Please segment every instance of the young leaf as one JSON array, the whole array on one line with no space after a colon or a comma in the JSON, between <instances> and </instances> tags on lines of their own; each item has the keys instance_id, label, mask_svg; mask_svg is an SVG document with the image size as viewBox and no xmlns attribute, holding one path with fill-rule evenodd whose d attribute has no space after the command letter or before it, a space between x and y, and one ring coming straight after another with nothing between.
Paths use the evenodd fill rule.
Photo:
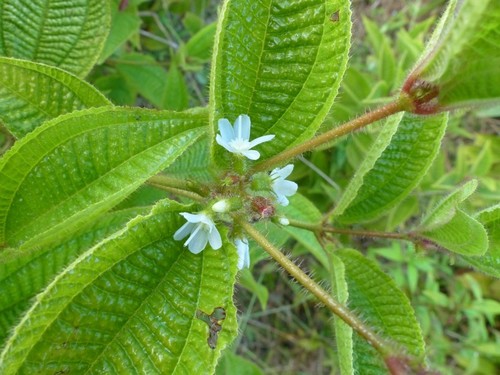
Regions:
<instances>
[{"instance_id":1,"label":"young leaf","mask_svg":"<svg viewBox=\"0 0 500 375\"><path fill-rule=\"evenodd\" d=\"M30 305L30 300L37 294L64 268L78 257L83 252L106 237L117 231L128 221L139 214L147 212L145 207L140 209L129 209L110 213L103 216L90 227L79 231L69 240L59 245L42 248L36 247L23 252L18 249L3 250L0 254L0 347L3 347L4 342L13 325L18 322Z\"/></svg>"},{"instance_id":2,"label":"young leaf","mask_svg":"<svg viewBox=\"0 0 500 375\"><path fill-rule=\"evenodd\" d=\"M405 294L398 289L392 279L382 272L374 262L365 258L356 250L344 249L334 253L343 262L345 269L345 278L348 288L348 304L351 310L358 311L366 324L374 328L400 347L408 354L421 361L423 360L425 354L422 334L414 312ZM354 365L358 373L380 373L380 369L386 368L377 352L362 339L355 335L354 346ZM381 373L387 373L387 369ZM367 368L368 364L372 368Z\"/></svg>"},{"instance_id":3,"label":"young leaf","mask_svg":"<svg viewBox=\"0 0 500 375\"><path fill-rule=\"evenodd\" d=\"M153 111L144 109L104 108L84 110L61 116L41 126L20 141L0 160L0 244L7 243L11 246L23 245L27 247L54 239L58 235L69 234L82 225L90 222L126 197L150 177L169 165L205 132L206 110L196 110L182 113Z\"/></svg>"},{"instance_id":4,"label":"young leaf","mask_svg":"<svg viewBox=\"0 0 500 375\"><path fill-rule=\"evenodd\" d=\"M419 79L439 87L438 102L441 107L453 107L481 103L491 103L500 100L500 76L496 72L500 63L500 8L497 0L465 0L461 1L451 0L449 5L420 60L407 80L405 86L418 85Z\"/></svg>"},{"instance_id":5,"label":"young leaf","mask_svg":"<svg viewBox=\"0 0 500 375\"><path fill-rule=\"evenodd\" d=\"M429 230L445 224L453 218L460 204L468 198L476 189L478 185L478 180L471 180L460 187L443 199L432 209L428 212L422 220L420 227Z\"/></svg>"},{"instance_id":6,"label":"young leaf","mask_svg":"<svg viewBox=\"0 0 500 375\"><path fill-rule=\"evenodd\" d=\"M442 225L429 230L424 230L420 232L422 236L448 250L463 255L476 256L485 254L488 249L488 235L483 225L460 209L456 209L455 213L451 220Z\"/></svg>"},{"instance_id":7,"label":"young leaf","mask_svg":"<svg viewBox=\"0 0 500 375\"><path fill-rule=\"evenodd\" d=\"M294 145L312 137L327 114L337 93L340 81L345 70L350 41L350 30L351 26L349 0L302 0L298 1L266 0L257 2L242 0L225 1L220 14L214 46L214 59L210 89L210 120L212 131L216 134L218 120L224 117L233 123L239 114L249 114L252 124L251 137L255 138L267 134L276 134L276 139L258 147L264 159ZM216 145L217 160L223 160L227 155ZM338 19L332 19L332 14L338 15Z\"/></svg>"},{"instance_id":8,"label":"young leaf","mask_svg":"<svg viewBox=\"0 0 500 375\"><path fill-rule=\"evenodd\" d=\"M100 373L123 374L131 373L190 374L212 373L223 348L236 336L236 311L232 299L236 268L236 253L233 246L225 245L218 252L207 249L198 255L191 254L180 242L173 239L173 233L184 223L179 213L188 208L165 199L155 206L150 215L132 220L123 230L117 232L87 251L55 278L37 298L18 324L0 356L0 373L37 373L41 371L80 373Z\"/></svg>"},{"instance_id":9,"label":"young leaf","mask_svg":"<svg viewBox=\"0 0 500 375\"><path fill-rule=\"evenodd\" d=\"M56 1L8 0L0 0L0 55L29 60L55 66L81 77L85 76L95 64L103 46L110 28L110 7L108 1L96 0Z\"/></svg>"},{"instance_id":10,"label":"young leaf","mask_svg":"<svg viewBox=\"0 0 500 375\"><path fill-rule=\"evenodd\" d=\"M42 64L10 58L0 57L0 117L3 124L19 139L44 122L63 114L72 112L79 109L112 105L109 101L98 91L94 87L74 76L60 69Z\"/></svg>"},{"instance_id":11,"label":"young leaf","mask_svg":"<svg viewBox=\"0 0 500 375\"><path fill-rule=\"evenodd\" d=\"M348 187L334 214L338 216L336 220L343 223L350 223L366 221L377 217L386 212L404 199L418 184L427 171L438 152L447 122L447 114L442 114L431 117L414 116L406 113L401 120L397 129L387 146L387 141L391 134L394 123L390 123L390 128L382 132L371 150ZM381 154L379 149L386 147ZM399 117L395 116L393 122Z\"/></svg>"}]
</instances>

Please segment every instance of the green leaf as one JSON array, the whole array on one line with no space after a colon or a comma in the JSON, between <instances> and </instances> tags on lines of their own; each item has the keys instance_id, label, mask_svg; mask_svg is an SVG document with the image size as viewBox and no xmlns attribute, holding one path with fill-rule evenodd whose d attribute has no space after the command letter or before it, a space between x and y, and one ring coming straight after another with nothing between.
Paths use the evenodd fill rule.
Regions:
<instances>
[{"instance_id":1,"label":"green leaf","mask_svg":"<svg viewBox=\"0 0 500 375\"><path fill-rule=\"evenodd\" d=\"M182 158L177 159L164 171L167 175L181 179L201 181L208 181L212 180L211 168L209 154L209 142L207 136L203 135L198 141L183 154Z\"/></svg>"},{"instance_id":2,"label":"green leaf","mask_svg":"<svg viewBox=\"0 0 500 375\"><path fill-rule=\"evenodd\" d=\"M398 115L392 118L388 129L384 129L351 182L334 213L340 223L353 223L367 221L375 218L386 212L404 199L418 184L429 168L439 149L446 126L448 118L446 114L425 117L406 114L402 117L396 132L392 134ZM391 137L388 146L386 141ZM384 146L383 153L379 152Z\"/></svg>"},{"instance_id":3,"label":"green leaf","mask_svg":"<svg viewBox=\"0 0 500 375\"><path fill-rule=\"evenodd\" d=\"M328 112L336 96L341 78L345 70L350 41L350 30L351 26L349 0L327 0L323 1L309 0L265 0L257 2L242 0L225 1L221 11L214 46L214 59L210 90L210 121L213 133L218 131L217 124L219 119L226 118L233 122L240 113L249 115L252 122L251 139L267 134L276 134L275 139L258 147L264 159L273 155L292 145L300 143L314 135ZM216 158L219 162L230 156L214 143ZM338 21L330 19L338 11Z\"/></svg>"},{"instance_id":4,"label":"green leaf","mask_svg":"<svg viewBox=\"0 0 500 375\"><path fill-rule=\"evenodd\" d=\"M182 242L173 240L173 233L185 222L178 213L190 208L165 200L154 207L150 215L132 220L123 230L117 232L87 251L55 278L37 298L14 330L0 357L0 373L25 373L52 372L125 374L123 373L196 374L213 372L220 353L237 335L236 312L232 300L237 258L233 245L224 245L218 252L207 249L196 256L182 246ZM214 311L223 312L209 325L203 317L212 316ZM215 330L214 324L220 325L221 330Z\"/></svg>"},{"instance_id":5,"label":"green leaf","mask_svg":"<svg viewBox=\"0 0 500 375\"><path fill-rule=\"evenodd\" d=\"M58 67L81 77L85 76L97 61L109 31L110 23L110 9L108 1L96 0L50 1L14 0L0 0L0 55L34 61Z\"/></svg>"},{"instance_id":6,"label":"green leaf","mask_svg":"<svg viewBox=\"0 0 500 375\"><path fill-rule=\"evenodd\" d=\"M432 209L422 219L420 227L429 230L438 227L447 223L453 218L460 204L468 198L476 189L478 185L478 180L471 180L461 186L444 198Z\"/></svg>"},{"instance_id":7,"label":"green leaf","mask_svg":"<svg viewBox=\"0 0 500 375\"><path fill-rule=\"evenodd\" d=\"M348 288L348 305L351 310L360 312L364 323L371 327L404 350L408 354L422 362L425 354L423 337L414 312L405 294L398 289L393 280L380 270L376 263L363 257L358 251L348 249L344 249L334 253L343 262L345 269L345 278ZM354 342L354 364L356 373L387 373L384 363L377 352L367 343L356 334Z\"/></svg>"},{"instance_id":8,"label":"green leaf","mask_svg":"<svg viewBox=\"0 0 500 375\"><path fill-rule=\"evenodd\" d=\"M60 115L84 108L112 105L102 94L89 84L62 70L42 64L10 58L0 57L0 114L1 122L19 139L44 122Z\"/></svg>"},{"instance_id":9,"label":"green leaf","mask_svg":"<svg viewBox=\"0 0 500 375\"><path fill-rule=\"evenodd\" d=\"M322 217L321 212L315 207L313 203L303 196L299 194L294 194L290 199L290 204L282 209L282 211L288 219L292 219L309 224L320 224ZM282 228L301 244L326 268L330 265L325 251L315 236L314 233L308 230L291 226L285 226Z\"/></svg>"},{"instance_id":10,"label":"green leaf","mask_svg":"<svg viewBox=\"0 0 500 375\"><path fill-rule=\"evenodd\" d=\"M173 63L172 63L166 77L166 83L165 92L163 100L163 106L162 108L174 110L183 110L188 108L189 100L189 95L187 87L184 76L178 67Z\"/></svg>"},{"instance_id":11,"label":"green leaf","mask_svg":"<svg viewBox=\"0 0 500 375\"><path fill-rule=\"evenodd\" d=\"M41 248L37 247L23 252L18 249L3 250L0 254L0 347L2 347L11 327L18 323L22 315L30 305L30 300L37 294L64 268L76 259L79 255L92 246L119 229L129 220L141 213L146 213L146 208L140 209L129 209L110 213L103 216L90 227L79 231L69 240L56 246Z\"/></svg>"},{"instance_id":12,"label":"green leaf","mask_svg":"<svg viewBox=\"0 0 500 375\"><path fill-rule=\"evenodd\" d=\"M222 357L217 367L215 374L218 375L232 375L236 374L241 375L264 375L263 371L255 364L242 357L235 354L227 350Z\"/></svg>"},{"instance_id":13,"label":"green leaf","mask_svg":"<svg viewBox=\"0 0 500 375\"><path fill-rule=\"evenodd\" d=\"M125 198L136 189L147 179L169 165L205 132L206 111L200 110L181 113L121 108L104 108L84 110L61 116L44 124L15 144L0 161L0 244L7 243L11 246L41 245L59 235L69 234L83 224L90 222Z\"/></svg>"},{"instance_id":14,"label":"green leaf","mask_svg":"<svg viewBox=\"0 0 500 375\"><path fill-rule=\"evenodd\" d=\"M461 210L457 209L453 218L444 224L431 230L425 230L421 232L422 236L448 250L459 254L476 256L485 254L488 249L488 235L483 225L479 222Z\"/></svg>"},{"instance_id":15,"label":"green leaf","mask_svg":"<svg viewBox=\"0 0 500 375\"><path fill-rule=\"evenodd\" d=\"M500 64L500 8L497 0L467 0L461 1L453 0L444 14L425 51L415 69L409 76L439 85L439 105L451 107L480 103L490 103L500 100L500 76L496 73Z\"/></svg>"},{"instance_id":16,"label":"green leaf","mask_svg":"<svg viewBox=\"0 0 500 375\"><path fill-rule=\"evenodd\" d=\"M184 46L184 52L186 56L187 62L191 64L201 64L210 61L212 54L212 49L214 42L215 33L216 29L216 23L213 23L206 26L198 32L192 37L189 40Z\"/></svg>"},{"instance_id":17,"label":"green leaf","mask_svg":"<svg viewBox=\"0 0 500 375\"><path fill-rule=\"evenodd\" d=\"M139 16L137 7L130 4L123 10L119 10L118 6L120 1L114 0L112 7L112 16L111 27L102 51L101 52L98 63L102 63L109 57L123 44L134 35L139 33L141 23L141 19Z\"/></svg>"},{"instance_id":18,"label":"green leaf","mask_svg":"<svg viewBox=\"0 0 500 375\"><path fill-rule=\"evenodd\" d=\"M334 316L335 338L337 349L339 366L341 375L350 375L354 374L353 338L353 331L350 326L337 316ZM335 298L341 304L346 305L349 297L348 285L345 278L345 267L343 263L332 251L329 254L331 260L332 276L332 281L331 283Z\"/></svg>"},{"instance_id":19,"label":"green leaf","mask_svg":"<svg viewBox=\"0 0 500 375\"><path fill-rule=\"evenodd\" d=\"M488 252L484 256L478 257L460 257L467 264L494 277L500 278L500 204L497 205L493 206L478 213L475 217L480 223L482 223L488 232L489 246Z\"/></svg>"}]
</instances>

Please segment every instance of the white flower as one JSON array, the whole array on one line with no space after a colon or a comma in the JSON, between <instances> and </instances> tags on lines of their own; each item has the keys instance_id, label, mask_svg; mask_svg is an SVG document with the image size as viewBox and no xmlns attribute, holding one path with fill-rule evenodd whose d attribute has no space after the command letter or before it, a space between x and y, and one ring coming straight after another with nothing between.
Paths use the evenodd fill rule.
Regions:
<instances>
[{"instance_id":1,"label":"white flower","mask_svg":"<svg viewBox=\"0 0 500 375\"><path fill-rule=\"evenodd\" d=\"M189 251L195 254L199 253L207 246L207 241L214 250L219 249L222 245L221 237L212 219L204 213L193 214L187 213L179 213L188 221L176 231L174 235L174 240L180 240L189 235L189 237L183 246L188 246Z\"/></svg>"},{"instance_id":2,"label":"white flower","mask_svg":"<svg viewBox=\"0 0 500 375\"><path fill-rule=\"evenodd\" d=\"M293 164L289 164L282 168L277 168L272 171L270 175L272 182L272 188L277 198L279 204L286 206L289 204L289 200L285 197L290 196L295 194L299 186L294 182L285 179L292 173L294 167Z\"/></svg>"},{"instance_id":3,"label":"white flower","mask_svg":"<svg viewBox=\"0 0 500 375\"><path fill-rule=\"evenodd\" d=\"M244 268L249 268L250 265L249 248L248 240L246 238L242 238L240 239L236 239L235 241L235 245L237 250L238 256L238 262L237 266L239 270L243 269Z\"/></svg>"},{"instance_id":4,"label":"white flower","mask_svg":"<svg viewBox=\"0 0 500 375\"><path fill-rule=\"evenodd\" d=\"M275 136L273 135L268 135L262 136L250 142L250 134L251 122L249 116L245 115L239 115L235 122L234 129L228 119L223 118L218 121L218 125L220 133L216 137L216 142L229 151L235 154L244 156L251 160L256 160L260 157L260 153L255 150L250 150L254 147L264 142L272 140Z\"/></svg>"}]
</instances>

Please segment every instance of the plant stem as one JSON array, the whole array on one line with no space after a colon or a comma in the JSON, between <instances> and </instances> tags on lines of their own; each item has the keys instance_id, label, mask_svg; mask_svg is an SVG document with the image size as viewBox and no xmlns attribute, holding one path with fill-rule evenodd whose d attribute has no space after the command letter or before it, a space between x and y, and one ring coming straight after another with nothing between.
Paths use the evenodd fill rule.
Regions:
<instances>
[{"instance_id":1,"label":"plant stem","mask_svg":"<svg viewBox=\"0 0 500 375\"><path fill-rule=\"evenodd\" d=\"M159 174L148 179L148 183L156 186L161 188L162 186L165 187L176 188L189 191L194 192L201 196L204 196L208 194L206 187L202 186L191 181L179 179L164 175Z\"/></svg>"},{"instance_id":2,"label":"plant stem","mask_svg":"<svg viewBox=\"0 0 500 375\"><path fill-rule=\"evenodd\" d=\"M359 334L364 338L384 357L391 353L395 353L393 349L379 337L368 327L361 322L355 315L344 306L334 299L330 295L308 276L296 265L275 247L258 231L250 224L240 218L236 218L237 222L246 232L253 239L275 260L294 278L304 287L316 297L336 315L349 325Z\"/></svg>"},{"instance_id":3,"label":"plant stem","mask_svg":"<svg viewBox=\"0 0 500 375\"><path fill-rule=\"evenodd\" d=\"M281 165L293 158L305 152L310 151L319 146L347 134L355 131L398 112L411 109L411 103L407 95L401 94L397 99L379 108L365 114L331 130L319 135L312 139L282 152L270 158L255 165L250 172L252 173L269 170L274 167Z\"/></svg>"},{"instance_id":4,"label":"plant stem","mask_svg":"<svg viewBox=\"0 0 500 375\"><path fill-rule=\"evenodd\" d=\"M368 237L383 238L397 239L404 240L413 241L413 239L409 237L409 235L402 233L387 232L373 231L357 230L342 228L337 228L330 226L318 224L308 223L291 219L289 219L289 225L319 233L324 232L340 234L346 234L356 236Z\"/></svg>"},{"instance_id":5,"label":"plant stem","mask_svg":"<svg viewBox=\"0 0 500 375\"><path fill-rule=\"evenodd\" d=\"M150 178L146 183L150 185L166 191L192 199L196 201L203 201L204 197L193 191L187 190L184 188L189 187L189 183L185 181L175 179L165 176L158 175Z\"/></svg>"}]
</instances>

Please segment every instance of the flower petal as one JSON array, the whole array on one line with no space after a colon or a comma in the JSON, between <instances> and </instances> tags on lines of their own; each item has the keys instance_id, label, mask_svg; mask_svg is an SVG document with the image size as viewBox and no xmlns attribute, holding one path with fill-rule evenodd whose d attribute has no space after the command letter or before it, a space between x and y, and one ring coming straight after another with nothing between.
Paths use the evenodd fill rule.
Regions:
<instances>
[{"instance_id":1,"label":"flower petal","mask_svg":"<svg viewBox=\"0 0 500 375\"><path fill-rule=\"evenodd\" d=\"M216 136L216 141L219 145L223 147L230 152L234 152L234 148L230 146L230 144L223 139L218 133Z\"/></svg>"},{"instance_id":2,"label":"flower petal","mask_svg":"<svg viewBox=\"0 0 500 375\"><path fill-rule=\"evenodd\" d=\"M272 186L275 193L279 195L284 195L289 196L294 195L297 191L298 187L297 183L287 180L278 180L274 182Z\"/></svg>"},{"instance_id":3,"label":"flower petal","mask_svg":"<svg viewBox=\"0 0 500 375\"><path fill-rule=\"evenodd\" d=\"M226 143L230 141L235 138L235 135L234 130L231 124L228 120L228 119L223 118L218 121L218 126L222 140L226 142Z\"/></svg>"},{"instance_id":4,"label":"flower petal","mask_svg":"<svg viewBox=\"0 0 500 375\"><path fill-rule=\"evenodd\" d=\"M180 240L187 236L187 235L191 233L195 225L195 224L188 222L187 222L179 228L174 234L173 238L175 239L173 240Z\"/></svg>"},{"instance_id":5,"label":"flower petal","mask_svg":"<svg viewBox=\"0 0 500 375\"><path fill-rule=\"evenodd\" d=\"M283 206L288 206L289 204L289 200L285 197L287 196L279 194L278 196L277 194L277 200L279 204Z\"/></svg>"},{"instance_id":6,"label":"flower petal","mask_svg":"<svg viewBox=\"0 0 500 375\"><path fill-rule=\"evenodd\" d=\"M262 143L267 142L271 140L276 136L274 135L265 135L260 137L259 137L250 142L249 143L249 148L252 148Z\"/></svg>"},{"instance_id":7,"label":"flower petal","mask_svg":"<svg viewBox=\"0 0 500 375\"><path fill-rule=\"evenodd\" d=\"M220 234L215 226L214 226L210 233L208 235L208 240L210 244L210 245L214 250L218 250L222 246L222 242Z\"/></svg>"},{"instance_id":8,"label":"flower petal","mask_svg":"<svg viewBox=\"0 0 500 375\"><path fill-rule=\"evenodd\" d=\"M181 212L180 215L184 217L188 222L193 223L198 223L202 221L202 215L198 214L194 214L183 212Z\"/></svg>"},{"instance_id":9,"label":"flower petal","mask_svg":"<svg viewBox=\"0 0 500 375\"><path fill-rule=\"evenodd\" d=\"M256 160L260 158L260 154L258 151L254 150L246 150L248 151L243 151L240 153L249 159L252 160Z\"/></svg>"},{"instance_id":10,"label":"flower petal","mask_svg":"<svg viewBox=\"0 0 500 375\"><path fill-rule=\"evenodd\" d=\"M201 252L206 247L208 240L208 233L204 230L198 230L200 231L193 232L193 233L188 241L190 241L189 243L187 242L189 251L193 253L193 254L197 254Z\"/></svg>"},{"instance_id":11,"label":"flower petal","mask_svg":"<svg viewBox=\"0 0 500 375\"><path fill-rule=\"evenodd\" d=\"M249 254L249 247L247 239L236 239L235 241L235 245L237 250L238 258L237 268L240 270L245 267L249 267L250 263Z\"/></svg>"},{"instance_id":12,"label":"flower petal","mask_svg":"<svg viewBox=\"0 0 500 375\"><path fill-rule=\"evenodd\" d=\"M250 133L251 123L249 116L247 115L241 114L243 115L239 115L235 122L234 129L234 131L236 138L241 139L248 141L250 137Z\"/></svg>"}]
</instances>

